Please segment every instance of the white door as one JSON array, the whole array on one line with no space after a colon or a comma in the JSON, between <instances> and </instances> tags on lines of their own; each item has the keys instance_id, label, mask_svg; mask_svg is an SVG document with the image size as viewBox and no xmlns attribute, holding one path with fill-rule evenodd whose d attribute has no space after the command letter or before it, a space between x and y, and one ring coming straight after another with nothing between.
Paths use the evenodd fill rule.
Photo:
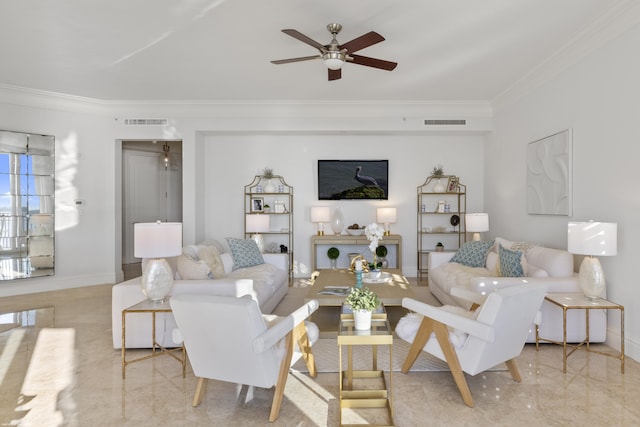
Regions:
<instances>
[{"instance_id":1,"label":"white door","mask_svg":"<svg viewBox=\"0 0 640 427\"><path fill-rule=\"evenodd\" d=\"M123 264L140 262L140 259L134 257L133 244L133 225L137 222L150 222L159 221L182 222L182 177L181 156L172 153L168 169L164 167L161 154L157 152L143 151L133 149L123 148Z\"/></svg>"}]
</instances>

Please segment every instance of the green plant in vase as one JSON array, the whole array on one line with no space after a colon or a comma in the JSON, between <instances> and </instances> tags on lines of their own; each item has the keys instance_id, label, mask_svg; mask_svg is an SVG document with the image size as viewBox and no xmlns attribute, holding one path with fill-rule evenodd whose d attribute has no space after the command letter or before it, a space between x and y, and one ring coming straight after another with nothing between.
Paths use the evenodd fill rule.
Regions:
<instances>
[{"instance_id":1,"label":"green plant in vase","mask_svg":"<svg viewBox=\"0 0 640 427\"><path fill-rule=\"evenodd\" d=\"M377 295L367 287L356 288L351 288L350 294L345 298L345 303L350 305L353 313L354 325L354 329L357 331L362 331L370 329L371 327L372 312L377 309L380 304L380 301Z\"/></svg>"},{"instance_id":2,"label":"green plant in vase","mask_svg":"<svg viewBox=\"0 0 640 427\"><path fill-rule=\"evenodd\" d=\"M339 249L335 247L328 248L327 255L331 262L331 268L335 270L337 269L337 260L340 254L340 253Z\"/></svg>"},{"instance_id":3,"label":"green plant in vase","mask_svg":"<svg viewBox=\"0 0 640 427\"><path fill-rule=\"evenodd\" d=\"M345 298L345 303L350 305L353 311L374 311L380 304L379 298L370 288L366 287L360 288L351 288L349 295Z\"/></svg>"}]
</instances>

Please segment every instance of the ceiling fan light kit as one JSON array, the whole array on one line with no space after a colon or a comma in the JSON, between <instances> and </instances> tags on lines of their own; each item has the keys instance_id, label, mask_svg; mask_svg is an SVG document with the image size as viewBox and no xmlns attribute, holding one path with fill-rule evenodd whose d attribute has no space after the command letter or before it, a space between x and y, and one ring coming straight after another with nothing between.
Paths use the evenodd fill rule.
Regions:
<instances>
[{"instance_id":1,"label":"ceiling fan light kit","mask_svg":"<svg viewBox=\"0 0 640 427\"><path fill-rule=\"evenodd\" d=\"M294 29L283 29L282 32L319 50L319 55L293 58L287 59L270 61L274 64L283 64L318 59L322 59L328 70L328 80L336 80L341 78L341 70L346 61L357 64L390 71L396 68L397 63L359 55L351 55L352 53L360 50L385 40L380 34L372 31L354 39L342 45L339 44L336 37L343 27L339 24L333 23L326 26L328 30L332 35L332 41L327 45L323 45Z\"/></svg>"}]
</instances>

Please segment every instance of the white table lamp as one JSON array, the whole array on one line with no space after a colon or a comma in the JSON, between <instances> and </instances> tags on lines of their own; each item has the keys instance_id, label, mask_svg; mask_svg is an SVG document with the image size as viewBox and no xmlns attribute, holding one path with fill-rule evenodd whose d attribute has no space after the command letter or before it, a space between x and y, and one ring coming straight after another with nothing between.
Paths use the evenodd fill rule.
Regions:
<instances>
[{"instance_id":1,"label":"white table lamp","mask_svg":"<svg viewBox=\"0 0 640 427\"><path fill-rule=\"evenodd\" d=\"M598 299L602 294L606 285L604 274L599 259L595 256L615 256L617 253L617 223L591 222L568 222L568 251L574 254L586 255L583 260L580 266L578 275L579 283L586 297L590 299Z\"/></svg>"},{"instance_id":2,"label":"white table lamp","mask_svg":"<svg viewBox=\"0 0 640 427\"><path fill-rule=\"evenodd\" d=\"M392 207L382 207L377 209L377 222L384 224L384 235L387 236L391 234L390 229L390 223L396 223L397 219L397 209Z\"/></svg>"},{"instance_id":3,"label":"white table lamp","mask_svg":"<svg viewBox=\"0 0 640 427\"><path fill-rule=\"evenodd\" d=\"M330 222L331 213L329 207L325 206L317 206L315 207L311 207L310 214L310 218L311 222L318 224L318 228L317 235L322 237L324 234L324 223Z\"/></svg>"},{"instance_id":4,"label":"white table lamp","mask_svg":"<svg viewBox=\"0 0 640 427\"><path fill-rule=\"evenodd\" d=\"M246 215L246 232L253 233L251 237L256 243L260 251L260 252L264 252L264 239L261 233L268 232L270 231L270 219L269 215L259 214Z\"/></svg>"},{"instance_id":5,"label":"white table lamp","mask_svg":"<svg viewBox=\"0 0 640 427\"><path fill-rule=\"evenodd\" d=\"M158 222L152 223L134 223L134 257L146 259L145 266L143 270L141 281L142 292L153 302L162 302L171 289L173 282L173 272L165 258L180 255L182 251L182 223Z\"/></svg>"},{"instance_id":6,"label":"white table lamp","mask_svg":"<svg viewBox=\"0 0 640 427\"><path fill-rule=\"evenodd\" d=\"M481 241L480 234L481 232L485 232L489 230L489 218L487 213L472 213L470 214L465 214L465 226L467 232L472 232L473 234L472 241Z\"/></svg>"}]
</instances>

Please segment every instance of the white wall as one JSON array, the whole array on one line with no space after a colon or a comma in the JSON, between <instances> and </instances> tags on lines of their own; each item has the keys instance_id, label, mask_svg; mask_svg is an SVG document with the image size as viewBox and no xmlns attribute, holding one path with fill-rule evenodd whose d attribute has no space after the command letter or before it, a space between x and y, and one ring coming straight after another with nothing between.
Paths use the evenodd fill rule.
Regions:
<instances>
[{"instance_id":1,"label":"white wall","mask_svg":"<svg viewBox=\"0 0 640 427\"><path fill-rule=\"evenodd\" d=\"M209 135L205 141L205 204L206 238L241 237L243 232L243 215L244 187L266 166L272 167L275 173L283 176L288 184L294 187L294 257L297 267L296 276L308 278L310 261L310 238L318 229L309 220L309 207L319 205L340 206L346 223L368 224L376 220L376 206L397 206L398 222L391 227L393 233L403 235L403 270L407 276L416 277L416 187L422 184L434 166L440 163L445 166L445 173L458 175L469 193L467 201L470 211L482 209L483 172L482 167L484 140L482 136L439 135L435 136L324 134L320 135L281 134L277 135ZM389 201L317 201L317 159L389 159Z\"/></svg>"},{"instance_id":2,"label":"white wall","mask_svg":"<svg viewBox=\"0 0 640 427\"><path fill-rule=\"evenodd\" d=\"M73 113L42 108L23 107L0 103L0 129L54 135L56 139L56 176L55 225L56 229L55 244L55 276L0 282L0 296L41 291L93 284L113 282L115 277L113 265L115 239L114 232L114 172L113 141L108 119L90 114ZM83 200L81 207L76 206L75 200Z\"/></svg>"},{"instance_id":3,"label":"white wall","mask_svg":"<svg viewBox=\"0 0 640 427\"><path fill-rule=\"evenodd\" d=\"M521 99L504 104L494 112L494 131L486 153L485 205L490 214L492 236L532 240L565 249L567 221L597 220L618 223L618 256L601 258L607 281L607 294L610 299L625 305L626 353L640 361L640 290L635 269L638 251L633 249L640 238L640 226L637 220L640 207L637 185L640 181L638 162L640 158L640 110L637 103L640 98L640 57L632 54L640 45L640 28L635 28L597 50ZM573 128L573 213L572 217L527 215L525 192L526 178L525 151L527 143L568 128ZM617 311L609 314L609 345L619 346L620 323Z\"/></svg>"}]
</instances>

